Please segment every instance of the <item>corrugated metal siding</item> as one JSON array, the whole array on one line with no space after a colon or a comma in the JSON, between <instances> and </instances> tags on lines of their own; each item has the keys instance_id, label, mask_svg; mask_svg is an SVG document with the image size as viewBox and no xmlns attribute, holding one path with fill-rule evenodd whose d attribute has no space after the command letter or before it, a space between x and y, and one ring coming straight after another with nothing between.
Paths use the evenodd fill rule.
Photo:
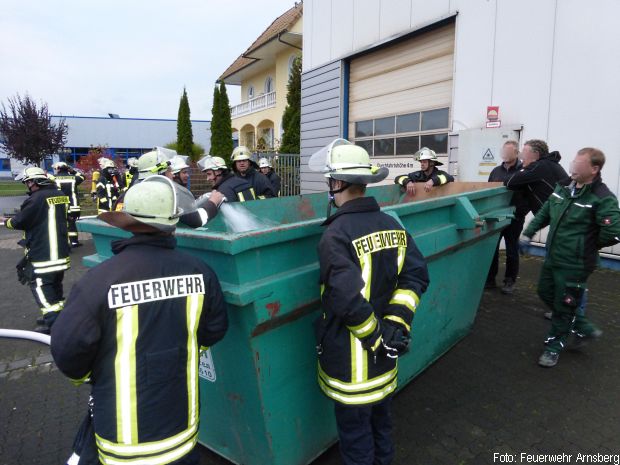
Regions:
<instances>
[{"instance_id":1,"label":"corrugated metal siding","mask_svg":"<svg viewBox=\"0 0 620 465\"><path fill-rule=\"evenodd\" d=\"M323 192L326 190L325 179L320 173L310 171L308 167L308 159L315 152L341 135L341 87L342 73L340 60L302 74L301 127L301 140L300 144L301 158L300 176L301 186L301 193Z\"/></svg>"}]
</instances>

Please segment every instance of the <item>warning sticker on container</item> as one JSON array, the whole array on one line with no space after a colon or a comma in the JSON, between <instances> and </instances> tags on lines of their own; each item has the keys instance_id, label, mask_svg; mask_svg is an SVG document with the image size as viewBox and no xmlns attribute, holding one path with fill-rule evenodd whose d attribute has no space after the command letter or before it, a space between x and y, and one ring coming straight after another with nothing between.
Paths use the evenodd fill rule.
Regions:
<instances>
[{"instance_id":1,"label":"warning sticker on container","mask_svg":"<svg viewBox=\"0 0 620 465\"><path fill-rule=\"evenodd\" d=\"M211 382L216 382L216 373L210 349L200 352L199 369L199 377L207 380Z\"/></svg>"}]
</instances>

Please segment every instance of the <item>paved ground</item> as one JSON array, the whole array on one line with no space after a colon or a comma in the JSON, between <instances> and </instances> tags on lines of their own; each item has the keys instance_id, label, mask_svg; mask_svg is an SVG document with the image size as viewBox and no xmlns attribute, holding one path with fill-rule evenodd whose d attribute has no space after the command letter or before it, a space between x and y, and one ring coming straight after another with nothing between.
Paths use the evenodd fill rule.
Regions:
<instances>
[{"instance_id":1,"label":"paved ground","mask_svg":"<svg viewBox=\"0 0 620 465\"><path fill-rule=\"evenodd\" d=\"M617 301L620 272L598 271L591 279L589 313L605 332L603 341L580 353L564 353L556 369L543 369L535 365L548 322L542 318L543 308L533 292L541 261L535 257L523 261L518 290L509 298L496 291L485 293L472 333L400 393L394 401L397 453L395 464L449 465L501 463L498 454L515 454L513 463L528 463L517 454L574 454L570 463L578 463L576 453L620 454L620 388L620 368L617 355L620 347L620 321ZM47 348L33 343L0 340L0 464L61 464L66 459L73 437L84 411L88 387L73 388L52 365ZM36 308L27 288L17 284L13 267L21 252L13 246L18 235L1 228L0 238L0 327L32 329ZM84 271L79 258L92 252L92 244L88 243L73 255L73 266L65 280L68 288ZM334 465L340 463L337 450L334 446L316 460L313 465ZM226 461L207 451L203 451L202 464L229 465Z\"/></svg>"}]
</instances>

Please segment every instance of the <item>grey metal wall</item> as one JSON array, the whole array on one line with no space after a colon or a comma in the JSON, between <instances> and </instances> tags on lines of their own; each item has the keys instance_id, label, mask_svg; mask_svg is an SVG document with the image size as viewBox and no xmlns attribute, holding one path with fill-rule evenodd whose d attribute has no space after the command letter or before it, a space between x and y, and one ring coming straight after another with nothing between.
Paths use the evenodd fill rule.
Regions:
<instances>
[{"instance_id":1,"label":"grey metal wall","mask_svg":"<svg viewBox=\"0 0 620 465\"><path fill-rule=\"evenodd\" d=\"M310 171L308 167L308 159L314 152L328 144L342 134L341 125L341 86L342 74L340 61L335 61L302 74L301 95L301 139L300 143L301 159L300 175L301 187L301 193L326 192L325 179L322 174Z\"/></svg>"}]
</instances>

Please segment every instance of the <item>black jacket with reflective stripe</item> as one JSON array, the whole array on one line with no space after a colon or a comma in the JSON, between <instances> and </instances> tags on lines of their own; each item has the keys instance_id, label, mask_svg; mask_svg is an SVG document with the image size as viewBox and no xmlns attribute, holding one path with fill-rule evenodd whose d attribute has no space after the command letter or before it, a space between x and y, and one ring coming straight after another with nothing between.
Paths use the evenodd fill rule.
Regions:
<instances>
[{"instance_id":1,"label":"black jacket with reflective stripe","mask_svg":"<svg viewBox=\"0 0 620 465\"><path fill-rule=\"evenodd\" d=\"M227 174L224 174L220 181L215 184L213 188L225 196L228 202L234 202L256 200L255 192L249 182L244 178L239 177L232 173L228 172Z\"/></svg>"},{"instance_id":2,"label":"black jacket with reflective stripe","mask_svg":"<svg viewBox=\"0 0 620 465\"><path fill-rule=\"evenodd\" d=\"M25 234L25 243L27 258L33 263L36 274L41 274L49 272L61 271L69 268L69 257L70 249L68 237L67 220L66 215L70 200L54 183L50 185L42 186L36 191L30 194L28 198L23 202L20 212L6 222L6 226L12 229L23 230Z\"/></svg>"},{"instance_id":3,"label":"black jacket with reflective stripe","mask_svg":"<svg viewBox=\"0 0 620 465\"><path fill-rule=\"evenodd\" d=\"M90 375L94 402L93 417L100 452L109 457L136 457L154 453L165 453L187 447L194 441L198 418L198 367L200 346L212 346L224 336L228 325L225 303L218 279L210 267L200 259L175 249L176 241L173 236L137 235L129 239L113 243L114 256L91 270L73 287L62 313L53 326L51 350L56 364L64 374L77 381ZM138 446L132 453L127 452L128 442ZM157 443L169 439L173 446Z\"/></svg>"},{"instance_id":4,"label":"black jacket with reflective stripe","mask_svg":"<svg viewBox=\"0 0 620 465\"><path fill-rule=\"evenodd\" d=\"M72 212L80 212L80 207L78 193L78 187L85 179L81 173L72 174L66 171L54 176L54 181L64 194L68 196L70 200L69 211Z\"/></svg>"},{"instance_id":5,"label":"black jacket with reflective stripe","mask_svg":"<svg viewBox=\"0 0 620 465\"><path fill-rule=\"evenodd\" d=\"M319 245L320 276L323 316L316 321L317 341L320 348L319 363L319 384L326 395L342 403L353 404L365 404L377 402L391 394L396 386L396 362L379 351L376 362L370 352L362 349L360 343L370 334L375 320L382 326L386 318L393 323L401 322L403 331L409 333L417 302L429 284L426 262L409 234L396 219L382 212L373 196L350 200L323 223L327 226Z\"/></svg>"},{"instance_id":6,"label":"black jacket with reflective stripe","mask_svg":"<svg viewBox=\"0 0 620 465\"><path fill-rule=\"evenodd\" d=\"M433 180L433 185L437 186L451 182L454 182L454 178L446 172L439 169L435 165L430 175L427 175L425 171L421 170L410 173L407 175L401 175L396 177L394 182L405 187L408 182L426 182L429 180Z\"/></svg>"},{"instance_id":7,"label":"black jacket with reflective stripe","mask_svg":"<svg viewBox=\"0 0 620 465\"><path fill-rule=\"evenodd\" d=\"M266 175L272 186L275 196L279 196L280 195L281 185L281 179L279 175L272 169L271 170L268 175Z\"/></svg>"},{"instance_id":8,"label":"black jacket with reflective stripe","mask_svg":"<svg viewBox=\"0 0 620 465\"><path fill-rule=\"evenodd\" d=\"M275 197L276 195L270 181L266 176L259 172L251 165L246 172L244 177L237 172L236 176L246 181L253 187L256 198L268 198Z\"/></svg>"}]
</instances>

